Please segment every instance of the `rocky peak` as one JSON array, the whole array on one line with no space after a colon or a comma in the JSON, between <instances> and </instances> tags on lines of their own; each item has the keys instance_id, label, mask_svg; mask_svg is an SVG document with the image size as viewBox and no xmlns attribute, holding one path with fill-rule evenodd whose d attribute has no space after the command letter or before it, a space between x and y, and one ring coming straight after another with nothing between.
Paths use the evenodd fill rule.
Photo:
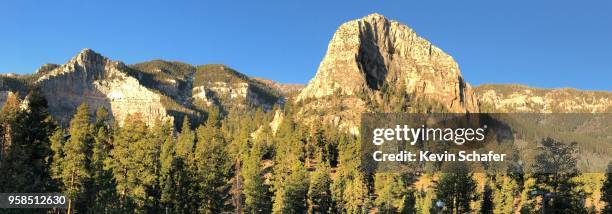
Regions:
<instances>
[{"instance_id":1,"label":"rocky peak","mask_svg":"<svg viewBox=\"0 0 612 214\"><path fill-rule=\"evenodd\" d=\"M40 87L48 102L51 113L63 124L67 124L78 106L84 103L88 104L92 113L99 107L103 107L110 111L114 119L121 124L128 115L140 114L146 122L152 123L157 119L173 119L168 117L166 109L161 102L162 96L156 92L142 85L139 80L129 75L129 70L123 63L111 60L89 49L84 49L65 64L41 76L36 82Z\"/></svg>"},{"instance_id":2,"label":"rocky peak","mask_svg":"<svg viewBox=\"0 0 612 214\"><path fill-rule=\"evenodd\" d=\"M319 108L329 108L331 104L322 103L321 99L328 97L344 97L347 107L346 112L353 112L357 114L368 110L366 98L378 99L388 93L388 89L398 92L406 93L413 100L420 98L431 99L432 103L437 103L452 112L478 112L477 100L470 85L464 81L457 64L452 57L419 36L409 27L394 20L390 20L379 14L373 14L342 24L335 33L329 44L326 54L319 67L315 76L297 97L296 102L302 102L315 99ZM336 113L334 121L343 120Z\"/></svg>"},{"instance_id":3,"label":"rocky peak","mask_svg":"<svg viewBox=\"0 0 612 214\"><path fill-rule=\"evenodd\" d=\"M450 110L476 112L477 108L471 87L463 80L457 64L452 57L419 36L410 28L398 22L390 20L379 14L372 14L362 18L347 22L339 27L328 46L328 50L314 78L299 96L297 100L325 97L337 92L346 95L379 91L383 85L400 87L413 96L434 95L428 97L435 97Z\"/></svg>"},{"instance_id":4,"label":"rocky peak","mask_svg":"<svg viewBox=\"0 0 612 214\"><path fill-rule=\"evenodd\" d=\"M60 65L49 63L47 63L38 68L35 73L39 75L43 75L59 67Z\"/></svg>"},{"instance_id":5,"label":"rocky peak","mask_svg":"<svg viewBox=\"0 0 612 214\"><path fill-rule=\"evenodd\" d=\"M66 64L68 65L77 66L81 66L86 71L90 69L95 69L101 67L103 67L106 63L110 61L109 59L92 50L88 48L86 48L81 51Z\"/></svg>"}]
</instances>

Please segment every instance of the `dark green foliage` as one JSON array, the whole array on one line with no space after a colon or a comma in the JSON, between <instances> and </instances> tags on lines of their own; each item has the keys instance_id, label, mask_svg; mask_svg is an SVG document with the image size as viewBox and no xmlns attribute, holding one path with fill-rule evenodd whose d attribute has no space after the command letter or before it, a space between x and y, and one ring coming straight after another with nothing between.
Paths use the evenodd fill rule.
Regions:
<instances>
[{"instance_id":1,"label":"dark green foliage","mask_svg":"<svg viewBox=\"0 0 612 214\"><path fill-rule=\"evenodd\" d=\"M478 198L476 190L476 182L466 165L461 164L449 164L447 169L445 171L454 173L443 173L440 178L436 186L436 195L438 200L442 200L446 204L444 210L454 213L467 213L471 212L470 203Z\"/></svg>"},{"instance_id":2,"label":"dark green foliage","mask_svg":"<svg viewBox=\"0 0 612 214\"><path fill-rule=\"evenodd\" d=\"M217 213L231 210L232 206L229 202L230 195L229 193L231 186L230 180L233 175L232 158L228 156L227 143L221 132L213 126L200 126L197 131L197 142L194 154L194 165L195 181L198 189L197 193L200 201L199 211L207 213Z\"/></svg>"},{"instance_id":3,"label":"dark green foliage","mask_svg":"<svg viewBox=\"0 0 612 214\"><path fill-rule=\"evenodd\" d=\"M127 210L142 210L153 209L157 202L154 197L156 193L159 169L159 153L161 145L149 142L148 134L149 128L138 114L128 117L126 117L131 119L125 121L122 127L115 132L113 147L108 158L105 163L105 168L112 171L114 179L116 183L116 189L120 200L121 208Z\"/></svg>"},{"instance_id":4,"label":"dark green foliage","mask_svg":"<svg viewBox=\"0 0 612 214\"><path fill-rule=\"evenodd\" d=\"M85 104L79 106L75 115L70 124L70 128L68 132L70 136L63 146L62 151L64 155L61 161L61 171L56 176L63 185L63 191L69 199L68 208L69 212L74 212L75 206L78 211L82 203L86 203L84 199L88 199L84 196L87 190L87 183L91 176L90 160L88 158L91 154L91 146L93 142L92 135L91 136L92 128L90 125L89 107Z\"/></svg>"},{"instance_id":5,"label":"dark green foliage","mask_svg":"<svg viewBox=\"0 0 612 214\"><path fill-rule=\"evenodd\" d=\"M241 171L243 180L243 190L245 206L243 211L246 213L270 213L272 208L271 197L268 186L264 183L263 170L261 163L263 155L263 147L255 145L252 149L243 163Z\"/></svg>"},{"instance_id":6,"label":"dark green foliage","mask_svg":"<svg viewBox=\"0 0 612 214\"><path fill-rule=\"evenodd\" d=\"M330 213L334 211L334 206L332 198L331 187L332 180L330 174L330 169L326 163L321 162L317 167L315 171L311 174L310 179L310 183L308 193L308 209L309 213Z\"/></svg>"},{"instance_id":7,"label":"dark green foliage","mask_svg":"<svg viewBox=\"0 0 612 214\"><path fill-rule=\"evenodd\" d=\"M376 200L374 202L382 213L409 213L413 211L415 203L414 192L408 188L414 181L413 176L407 174L397 173L376 173L374 178L375 180L374 191L377 196Z\"/></svg>"},{"instance_id":8,"label":"dark green foliage","mask_svg":"<svg viewBox=\"0 0 612 214\"><path fill-rule=\"evenodd\" d=\"M578 151L575 142L567 144L551 138L546 138L541 141L540 153L536 156L533 168L535 172L534 176L536 183L534 191L548 192L552 193L551 201L547 199L546 204L547 209L551 209L561 213L582 213L586 212L583 202L585 195L584 191L578 187L583 185L575 180L580 175L576 165L577 159L576 155Z\"/></svg>"},{"instance_id":9,"label":"dark green foliage","mask_svg":"<svg viewBox=\"0 0 612 214\"><path fill-rule=\"evenodd\" d=\"M191 126L189 122L188 117L184 117L183 124L181 129L181 133L178 135L176 147L174 148L176 152L175 151L176 155L185 159L189 159L192 158L194 146L195 144L195 137L196 139L195 133L191 130Z\"/></svg>"},{"instance_id":10,"label":"dark green foliage","mask_svg":"<svg viewBox=\"0 0 612 214\"><path fill-rule=\"evenodd\" d=\"M273 213L304 213L307 209L307 200L308 184L309 186L306 170L301 162L295 160L291 167L291 171L289 175L285 180L284 184L278 191L275 198L273 209Z\"/></svg>"},{"instance_id":11,"label":"dark green foliage","mask_svg":"<svg viewBox=\"0 0 612 214\"><path fill-rule=\"evenodd\" d=\"M488 183L486 186L485 184L484 190L482 195L483 201L480 209L480 213L492 213L493 211L492 190Z\"/></svg>"},{"instance_id":12,"label":"dark green foliage","mask_svg":"<svg viewBox=\"0 0 612 214\"><path fill-rule=\"evenodd\" d=\"M606 175L606 178L603 185L601 190L602 192L602 196L601 200L605 203L605 206L601 213L612 213L612 163L609 163Z\"/></svg>"},{"instance_id":13,"label":"dark green foliage","mask_svg":"<svg viewBox=\"0 0 612 214\"><path fill-rule=\"evenodd\" d=\"M162 187L161 201L163 209L171 213L193 213L197 211L197 206L195 206L192 200L193 192L191 192L191 180L187 165L182 158L173 158L166 175L163 180Z\"/></svg>"},{"instance_id":14,"label":"dark green foliage","mask_svg":"<svg viewBox=\"0 0 612 214\"><path fill-rule=\"evenodd\" d=\"M5 104L0 112L0 174L5 175L0 177L0 192L34 192L57 191L51 179L49 156L52 156L49 138L55 130L56 126L47 110L47 102L41 95L39 90L35 88L29 94L26 99L26 110L20 108L19 95L9 95Z\"/></svg>"}]
</instances>

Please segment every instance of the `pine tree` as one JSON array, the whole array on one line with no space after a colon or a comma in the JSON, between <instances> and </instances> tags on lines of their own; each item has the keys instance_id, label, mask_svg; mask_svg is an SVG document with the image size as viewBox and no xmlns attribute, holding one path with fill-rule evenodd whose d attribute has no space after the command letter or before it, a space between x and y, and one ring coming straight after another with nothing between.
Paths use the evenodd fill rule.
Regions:
<instances>
[{"instance_id":1,"label":"pine tree","mask_svg":"<svg viewBox=\"0 0 612 214\"><path fill-rule=\"evenodd\" d=\"M185 159L190 159L190 156L192 156L194 147L195 139L196 138L195 133L191 130L191 126L189 120L189 119L186 115L183 121L182 127L181 129L181 133L178 135L176 148L176 154L181 157Z\"/></svg>"},{"instance_id":2,"label":"pine tree","mask_svg":"<svg viewBox=\"0 0 612 214\"><path fill-rule=\"evenodd\" d=\"M232 176L232 170L233 158L228 156L229 155L226 149L227 144L225 139L218 129L211 123L205 126L200 126L197 130L197 136L198 138L194 154L194 164L195 182L197 186L199 194L198 196L201 201L200 210L206 213L216 213L231 210L231 204L228 203L230 196L229 192L231 188L230 180Z\"/></svg>"},{"instance_id":3,"label":"pine tree","mask_svg":"<svg viewBox=\"0 0 612 214\"><path fill-rule=\"evenodd\" d=\"M309 213L331 213L333 210L333 204L331 190L331 186L332 180L330 176L330 170L328 164L323 162L320 162L310 177L310 183L308 193L308 207Z\"/></svg>"},{"instance_id":4,"label":"pine tree","mask_svg":"<svg viewBox=\"0 0 612 214\"><path fill-rule=\"evenodd\" d=\"M346 186L342 194L342 198L343 206L342 208L343 212L352 213L366 213L370 208L370 201L368 195L368 187L365 176L361 172L357 172L351 177L353 178L346 179Z\"/></svg>"},{"instance_id":5,"label":"pine tree","mask_svg":"<svg viewBox=\"0 0 612 214\"><path fill-rule=\"evenodd\" d=\"M509 175L505 174L496 174L491 182L491 190L492 208L492 212L498 214L513 212L514 210L514 200L517 195L519 190L519 186L517 181Z\"/></svg>"},{"instance_id":6,"label":"pine tree","mask_svg":"<svg viewBox=\"0 0 612 214\"><path fill-rule=\"evenodd\" d=\"M23 114L20 109L20 101L18 95L19 94L9 93L5 103L0 112L0 125L1 129L0 138L2 145L0 152L0 174L8 176L0 176L0 191L5 192L19 191L22 189L23 183L28 182L21 176L28 172L24 169L27 159L27 155L22 146L19 145L22 143L15 140L15 135L19 128L20 124L19 118L23 118Z\"/></svg>"},{"instance_id":7,"label":"pine tree","mask_svg":"<svg viewBox=\"0 0 612 214\"><path fill-rule=\"evenodd\" d=\"M575 179L580 175L579 171L576 166L577 162L577 143L573 142L568 144L561 142L551 138L546 138L541 141L540 153L535 158L535 162L533 166L535 182L535 187L532 191L548 192L552 193L552 197L544 202L547 209L553 209L558 212L582 213L587 211L582 203L585 193L583 189L578 187L583 185ZM540 197L540 195L536 195L532 197Z\"/></svg>"},{"instance_id":8,"label":"pine tree","mask_svg":"<svg viewBox=\"0 0 612 214\"><path fill-rule=\"evenodd\" d=\"M50 160L51 164L50 165L50 169L52 176L55 180L61 180L63 158L64 158L64 153L63 148L66 141L66 133L59 127L53 134L50 138L50 142L51 146L50 148L53 154ZM63 184L60 182L56 182L57 187Z\"/></svg>"},{"instance_id":9,"label":"pine tree","mask_svg":"<svg viewBox=\"0 0 612 214\"><path fill-rule=\"evenodd\" d=\"M262 176L263 170L261 166L261 162L263 154L261 146L255 145L243 163L241 172L243 179L243 192L245 200L245 204L244 213L270 213L271 211L270 195L268 190L268 186L265 184Z\"/></svg>"},{"instance_id":10,"label":"pine tree","mask_svg":"<svg viewBox=\"0 0 612 214\"><path fill-rule=\"evenodd\" d=\"M443 201L446 205L444 209L454 213L466 213L471 212L470 203L477 199L476 188L477 184L466 165L456 163L458 164L449 164L445 170L451 173L442 173L436 187L436 195L438 199Z\"/></svg>"},{"instance_id":11,"label":"pine tree","mask_svg":"<svg viewBox=\"0 0 612 214\"><path fill-rule=\"evenodd\" d=\"M194 206L192 199L194 192L191 191L191 181L188 169L182 158L178 157L172 159L172 162L169 168L162 184L161 202L165 211L171 213L197 213L197 206Z\"/></svg>"},{"instance_id":12,"label":"pine tree","mask_svg":"<svg viewBox=\"0 0 612 214\"><path fill-rule=\"evenodd\" d=\"M273 170L272 183L272 187L274 194L273 201L273 212L277 213L281 213L286 209L287 205L286 201L288 180L290 176L295 173L296 164L303 164L306 155L304 149L306 138L302 130L299 129L290 117L285 117L286 119L282 122L276 135L277 144L275 142L275 153L274 160L275 164Z\"/></svg>"},{"instance_id":13,"label":"pine tree","mask_svg":"<svg viewBox=\"0 0 612 214\"><path fill-rule=\"evenodd\" d=\"M605 204L604 208L602 209L602 213L612 213L612 162L608 164L608 166L606 176L606 178L603 185L601 189L602 194L601 199Z\"/></svg>"},{"instance_id":14,"label":"pine tree","mask_svg":"<svg viewBox=\"0 0 612 214\"><path fill-rule=\"evenodd\" d=\"M287 178L283 187L278 190L282 197L275 199L273 213L304 213L307 209L307 205L308 181L306 169L304 168L303 163L299 161L292 162L291 170L291 174Z\"/></svg>"},{"instance_id":15,"label":"pine tree","mask_svg":"<svg viewBox=\"0 0 612 214\"><path fill-rule=\"evenodd\" d=\"M128 117L121 128L115 134L113 145L110 155L106 162L106 168L112 170L114 178L117 184L116 188L120 198L122 208L128 210L149 211L157 209L158 201L155 194L159 191L158 178L160 169L159 154L161 145L157 143L151 143L151 138L149 134L149 128L140 115L136 115Z\"/></svg>"},{"instance_id":16,"label":"pine tree","mask_svg":"<svg viewBox=\"0 0 612 214\"><path fill-rule=\"evenodd\" d=\"M338 158L337 179L335 179L332 185L332 192L333 198L337 207L336 211L340 212L357 213L364 213L371 208L366 177L361 170L361 159L358 154L361 154L361 143L356 139L352 137L344 135L339 136L338 148L339 154Z\"/></svg>"},{"instance_id":17,"label":"pine tree","mask_svg":"<svg viewBox=\"0 0 612 214\"><path fill-rule=\"evenodd\" d=\"M65 144L62 150L64 154L61 165L61 172L59 176L64 188L64 192L68 199L68 213L73 213L78 202L86 202L81 200L86 190L86 183L91 176L89 161L87 157L90 152L90 146L92 142L89 108L87 104L82 104L77 108L77 112L72 120L71 119L69 132L70 136L68 140Z\"/></svg>"},{"instance_id":18,"label":"pine tree","mask_svg":"<svg viewBox=\"0 0 612 214\"><path fill-rule=\"evenodd\" d=\"M39 192L58 191L54 184L51 177L50 166L51 152L49 138L56 129L56 125L52 119L47 109L47 103L38 89L34 88L26 98L22 104L19 100L19 94L9 93L5 104L0 112L0 156L0 174L9 176L0 176L0 191L7 192Z\"/></svg>"},{"instance_id":19,"label":"pine tree","mask_svg":"<svg viewBox=\"0 0 612 214\"><path fill-rule=\"evenodd\" d=\"M492 190L490 182L489 181L486 185L485 183L484 189L482 195L482 203L480 209L480 213L486 214L487 213L493 213L493 198L492 194L493 190Z\"/></svg>"},{"instance_id":20,"label":"pine tree","mask_svg":"<svg viewBox=\"0 0 612 214\"><path fill-rule=\"evenodd\" d=\"M160 159L160 182L163 186L163 181L165 180L165 176L169 175L170 168L172 167L174 159L180 158L184 158L184 156L176 156L176 148L178 145L178 141L173 138L173 131L172 124L166 122L158 121L154 133L157 143L161 144Z\"/></svg>"},{"instance_id":21,"label":"pine tree","mask_svg":"<svg viewBox=\"0 0 612 214\"><path fill-rule=\"evenodd\" d=\"M93 125L93 142L91 159L92 179L90 195L89 199L93 204L91 208L91 212L101 212L106 213L118 209L117 198L115 186L113 179L112 171L104 168L106 160L110 154L112 131L110 125L110 115L104 107L100 107L96 112L95 121Z\"/></svg>"},{"instance_id":22,"label":"pine tree","mask_svg":"<svg viewBox=\"0 0 612 214\"><path fill-rule=\"evenodd\" d=\"M405 211L412 210L413 193L408 189L409 184L408 182L409 180L407 175L403 175L398 173L376 173L375 177L375 181L374 190L377 197L374 202L378 207L381 212L388 213L396 213L401 211Z\"/></svg>"}]
</instances>

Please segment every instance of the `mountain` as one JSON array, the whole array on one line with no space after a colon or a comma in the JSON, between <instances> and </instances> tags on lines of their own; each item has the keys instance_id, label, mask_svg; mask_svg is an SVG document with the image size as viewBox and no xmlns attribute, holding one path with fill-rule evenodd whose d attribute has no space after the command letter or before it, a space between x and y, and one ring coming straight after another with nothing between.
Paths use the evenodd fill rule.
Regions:
<instances>
[{"instance_id":1,"label":"mountain","mask_svg":"<svg viewBox=\"0 0 612 214\"><path fill-rule=\"evenodd\" d=\"M559 113L582 112L589 113L612 112L612 93L603 91L592 91L578 90L569 88L555 89L547 89L535 88L522 85L512 85L488 84L474 88L479 99L480 105L480 109L484 112L534 112L551 113L555 112Z\"/></svg>"},{"instance_id":2,"label":"mountain","mask_svg":"<svg viewBox=\"0 0 612 214\"><path fill-rule=\"evenodd\" d=\"M35 86L41 89L48 102L51 114L62 124L67 124L79 104L88 103L92 112L101 107L105 107L112 115L115 120L122 123L128 115L139 114L150 124L159 119L164 120L171 120L178 124L185 114L193 119L200 120L205 116L207 110L213 106L218 106L221 110L253 108L261 107L269 109L279 101L281 93L224 65L212 65L194 66L179 62L172 62L157 60L130 65L117 61L113 61L89 49L84 49L64 65L47 64L42 66L34 74L26 75L0 75L0 107L4 102L10 90L18 92L23 96L27 93L28 88Z\"/></svg>"},{"instance_id":3,"label":"mountain","mask_svg":"<svg viewBox=\"0 0 612 214\"><path fill-rule=\"evenodd\" d=\"M87 103L93 111L100 107L105 107L118 122L122 123L129 114L140 113L150 123L157 119L171 119L168 114L170 108L162 104L163 96L155 91L142 85L140 81L132 75L129 67L120 62L113 61L89 49L85 49L65 64L43 74L36 82L47 99L51 112L61 123L66 124L74 113L77 106L83 103Z\"/></svg>"},{"instance_id":4,"label":"mountain","mask_svg":"<svg viewBox=\"0 0 612 214\"><path fill-rule=\"evenodd\" d=\"M325 55L313 79L305 86L297 84L283 84L267 79L249 77L225 65L213 64L196 66L174 61L155 60L129 65L109 59L89 49L84 49L76 56L63 65L45 64L32 74L24 75L6 74L0 75L0 107L4 102L10 91L18 92L21 98L26 95L29 87L39 86L48 100L51 113L65 125L79 104L87 103L93 108L106 107L120 123L130 114L140 113L149 122L159 119L173 119L177 125L186 114L196 121L204 118L212 106L226 113L236 110L262 108L268 111L275 104L283 105L286 99L296 105L296 120L306 124L328 123L337 126L342 130L357 134L361 113L368 112L606 112L612 112L612 93L603 91L585 91L573 89L541 89L518 85L484 85L474 88L462 77L459 67L452 57L420 36L407 26L378 14L372 14L365 17L342 24L333 35Z\"/></svg>"},{"instance_id":5,"label":"mountain","mask_svg":"<svg viewBox=\"0 0 612 214\"><path fill-rule=\"evenodd\" d=\"M479 112L478 103L472 87L461 76L459 68L453 58L426 40L420 37L410 28L396 21L390 20L379 14L372 14L362 18L347 22L338 28L328 46L327 52L321 63L315 76L301 92L296 100L302 107L299 113L308 121L319 120L308 115L319 113L325 120L355 132L360 113L373 111L378 107L383 111L396 111L397 109L389 108L389 102L400 96L406 98L395 103L407 103L404 111L421 111L419 105L426 103L433 108L443 109L453 112ZM333 108L333 112L326 110Z\"/></svg>"}]
</instances>

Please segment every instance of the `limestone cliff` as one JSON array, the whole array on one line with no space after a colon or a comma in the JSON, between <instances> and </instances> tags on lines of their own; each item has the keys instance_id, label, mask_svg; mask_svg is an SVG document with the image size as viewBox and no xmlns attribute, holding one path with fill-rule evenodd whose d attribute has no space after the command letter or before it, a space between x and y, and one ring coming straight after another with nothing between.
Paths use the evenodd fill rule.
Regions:
<instances>
[{"instance_id":1,"label":"limestone cliff","mask_svg":"<svg viewBox=\"0 0 612 214\"><path fill-rule=\"evenodd\" d=\"M589 91L566 88L558 89L546 89L536 88L520 85L496 85L488 84L474 88L480 102L480 109L484 112L530 112L553 113L566 113L585 112L589 113L612 112L612 93L601 91Z\"/></svg>"},{"instance_id":2,"label":"limestone cliff","mask_svg":"<svg viewBox=\"0 0 612 214\"><path fill-rule=\"evenodd\" d=\"M212 105L219 105L222 109L226 110L234 108L257 107L262 107L268 110L275 104L279 103L281 93L274 89L232 69L227 66L218 64L212 64L208 65L198 66L194 78L192 92L192 98L197 106L204 107Z\"/></svg>"},{"instance_id":3,"label":"limestone cliff","mask_svg":"<svg viewBox=\"0 0 612 214\"><path fill-rule=\"evenodd\" d=\"M413 102L417 99L439 104L448 111L455 112L478 112L478 106L476 98L470 85L464 81L457 64L452 57L419 36L410 28L398 22L390 20L378 14L372 14L360 19L350 21L340 26L329 43L328 50L315 76L297 97L296 102L302 103L301 115L306 115L310 112L320 112L329 109L333 106L339 106L339 110L332 114L322 113L325 120L335 123L342 127L354 130L360 113L373 110L368 105L370 99L385 105L383 98L392 88L395 93L399 92L407 94ZM336 97L335 104L327 101L331 97ZM310 120L307 116L303 120Z\"/></svg>"},{"instance_id":4,"label":"limestone cliff","mask_svg":"<svg viewBox=\"0 0 612 214\"><path fill-rule=\"evenodd\" d=\"M169 120L174 120L175 125L179 125L186 114L195 121L202 121L210 105L220 106L223 111L234 107L240 110L263 107L269 109L281 100L281 92L234 70L224 65L215 65L193 66L185 63L159 60L150 61L127 66L118 61L113 61L89 49L85 49L63 65L46 64L37 69L35 73L26 75L4 74L0 75L0 107L3 105L9 92L19 92L21 99L28 93L28 87L35 86L40 88L48 101L51 114L62 124L67 124L78 106L83 103L88 103L92 112L101 106L109 110L114 119L121 123L125 120L126 116L138 113L148 122L153 123L156 119Z\"/></svg>"},{"instance_id":5,"label":"limestone cliff","mask_svg":"<svg viewBox=\"0 0 612 214\"><path fill-rule=\"evenodd\" d=\"M66 124L75 111L77 106L83 103L87 103L92 111L100 107L105 107L112 115L115 120L122 123L128 115L139 113L149 124L158 119L172 119L167 113L165 108L162 104L162 96L141 85L138 79L128 75L128 67L120 62L112 61L89 49L85 49L65 64L50 71L45 72L36 82L47 99L51 112L61 123Z\"/></svg>"}]
</instances>

